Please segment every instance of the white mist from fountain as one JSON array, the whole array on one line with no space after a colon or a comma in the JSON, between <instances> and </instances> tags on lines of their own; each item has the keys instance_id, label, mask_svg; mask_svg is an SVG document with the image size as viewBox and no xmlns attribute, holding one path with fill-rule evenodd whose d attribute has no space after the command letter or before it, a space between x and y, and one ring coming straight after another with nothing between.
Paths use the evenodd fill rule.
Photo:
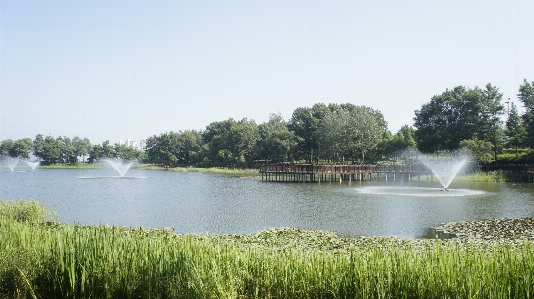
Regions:
<instances>
[{"instance_id":1,"label":"white mist from fountain","mask_svg":"<svg viewBox=\"0 0 534 299\"><path fill-rule=\"evenodd\" d=\"M466 152L452 152L444 154L433 155L429 154L423 154L419 152L417 154L417 159L432 171L432 172L440 182L446 191L453 180L456 176L467 164L470 159L470 155Z\"/></svg>"},{"instance_id":2,"label":"white mist from fountain","mask_svg":"<svg viewBox=\"0 0 534 299\"><path fill-rule=\"evenodd\" d=\"M28 166L30 166L32 170L36 170L34 169L41 163L38 161L33 162L25 160L24 160Z\"/></svg>"},{"instance_id":3,"label":"white mist from fountain","mask_svg":"<svg viewBox=\"0 0 534 299\"><path fill-rule=\"evenodd\" d=\"M0 162L4 164L13 172L15 168L19 161L19 159L18 158L14 158L7 156L3 156L1 157L0 158Z\"/></svg>"},{"instance_id":4,"label":"white mist from fountain","mask_svg":"<svg viewBox=\"0 0 534 299\"><path fill-rule=\"evenodd\" d=\"M119 173L121 178L125 178L124 177L126 173L134 163L135 162L131 162L125 163L121 161L106 159L105 162L106 162L112 166L114 170L115 170Z\"/></svg>"},{"instance_id":5,"label":"white mist from fountain","mask_svg":"<svg viewBox=\"0 0 534 299\"><path fill-rule=\"evenodd\" d=\"M436 176L443 188L426 188L406 186L369 186L361 188L356 188L358 193L381 195L406 196L436 197L440 197L444 196L449 197L484 194L483 191L464 189L449 189L449 186L459 172L468 164L471 159L471 154L467 151L459 151L437 154L424 154L415 149L407 149L400 155L405 157L413 163L416 159L425 166ZM450 191L448 192L438 192L440 191Z\"/></svg>"}]
</instances>

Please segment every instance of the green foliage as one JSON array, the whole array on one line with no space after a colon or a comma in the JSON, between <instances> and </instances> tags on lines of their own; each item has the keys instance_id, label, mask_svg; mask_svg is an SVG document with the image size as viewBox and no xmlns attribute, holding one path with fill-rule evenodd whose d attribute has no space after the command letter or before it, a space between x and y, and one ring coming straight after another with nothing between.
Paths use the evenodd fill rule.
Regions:
<instances>
[{"instance_id":1,"label":"green foliage","mask_svg":"<svg viewBox=\"0 0 534 299\"><path fill-rule=\"evenodd\" d=\"M514 103L511 103L511 107L506 123L506 132L508 139L507 145L510 146L515 147L516 151L516 157L519 155L518 150L521 145L523 145L525 138L527 134L525 127Z\"/></svg>"},{"instance_id":2,"label":"green foliage","mask_svg":"<svg viewBox=\"0 0 534 299\"><path fill-rule=\"evenodd\" d=\"M17 221L12 217L0 217L0 298L7 298L432 298L531 298L534 294L534 276L534 245L529 241L485 243L466 243L434 241L413 241L385 238L340 238L331 233L296 230L269 230L253 235L174 235L165 230L133 229L103 226L91 227L62 225L55 223L33 223Z\"/></svg>"},{"instance_id":3,"label":"green foliage","mask_svg":"<svg viewBox=\"0 0 534 299\"><path fill-rule=\"evenodd\" d=\"M492 151L493 146L491 142L479 140L475 138L476 139L464 140L460 142L460 148L465 149L472 153L477 161L483 163L490 163L494 161L494 157Z\"/></svg>"},{"instance_id":4,"label":"green foliage","mask_svg":"<svg viewBox=\"0 0 534 299\"><path fill-rule=\"evenodd\" d=\"M526 130L525 139L526 144L530 147L534 149L534 82L530 83L525 79L523 83L520 85L519 90L517 96L524 106L525 111L521 117Z\"/></svg>"},{"instance_id":5,"label":"green foliage","mask_svg":"<svg viewBox=\"0 0 534 299\"><path fill-rule=\"evenodd\" d=\"M139 160L144 158L144 153L138 149L133 147L122 144L115 144L113 147L108 140L107 140L100 144L93 145L89 152L89 156L88 161L92 163L96 162L101 159L115 159L129 161Z\"/></svg>"},{"instance_id":6,"label":"green foliage","mask_svg":"<svg viewBox=\"0 0 534 299\"><path fill-rule=\"evenodd\" d=\"M353 162L359 157L365 158L365 155L376 145L380 138L387 129L387 124L384 120L380 112L364 106L357 106L350 104L345 104L339 105L332 104L328 105L329 111L325 112L323 117L319 122L315 139L319 141L320 153L334 161L339 161L339 158L344 157L350 158Z\"/></svg>"},{"instance_id":7,"label":"green foliage","mask_svg":"<svg viewBox=\"0 0 534 299\"><path fill-rule=\"evenodd\" d=\"M202 134L204 145L203 151L204 155L203 166L232 166L245 168L253 162L257 152L257 143L259 139L259 128L253 120L243 119L237 122L231 118L225 121L211 123Z\"/></svg>"},{"instance_id":8,"label":"green foliage","mask_svg":"<svg viewBox=\"0 0 534 299\"><path fill-rule=\"evenodd\" d=\"M10 154L10 152L14 145L14 141L10 139L5 139L7 140L2 140L0 143L0 156L6 156Z\"/></svg>"},{"instance_id":9,"label":"green foliage","mask_svg":"<svg viewBox=\"0 0 534 299\"><path fill-rule=\"evenodd\" d=\"M34 140L34 154L44 162L45 164L58 163L62 162L62 143L60 138L57 139L51 136L47 136L43 138L42 134L38 134Z\"/></svg>"},{"instance_id":10,"label":"green foliage","mask_svg":"<svg viewBox=\"0 0 534 299\"><path fill-rule=\"evenodd\" d=\"M440 95L433 96L430 102L423 105L420 110L415 110L414 125L416 129L415 137L419 150L426 152L436 152L442 150L457 150L462 140L476 139L491 142L496 149L500 140L497 134L501 127L501 122L498 117L504 113L504 106L500 103L502 95L497 88L488 83L485 89L478 88L468 89L460 85L451 90L447 90Z\"/></svg>"},{"instance_id":11,"label":"green foliage","mask_svg":"<svg viewBox=\"0 0 534 299\"><path fill-rule=\"evenodd\" d=\"M146 146L147 161L152 163L169 165L184 164L188 165L198 163L202 146L202 134L196 131L172 132L163 133L158 136L155 135L147 139Z\"/></svg>"},{"instance_id":12,"label":"green foliage","mask_svg":"<svg viewBox=\"0 0 534 299\"><path fill-rule=\"evenodd\" d=\"M294 153L295 159L305 159L309 164L314 160L314 156L319 149L319 141L317 138L317 131L319 127L319 124L329 110L329 109L325 104L317 103L310 108L306 107L300 107L294 110L291 118L288 123L288 129L293 132L298 139L297 147Z\"/></svg>"},{"instance_id":13,"label":"green foliage","mask_svg":"<svg viewBox=\"0 0 534 299\"><path fill-rule=\"evenodd\" d=\"M33 144L31 138L25 138L14 141L10 139L3 140L0 144L0 156L6 155L15 158L19 157L24 159L29 158L29 154L33 148Z\"/></svg>"},{"instance_id":14,"label":"green foliage","mask_svg":"<svg viewBox=\"0 0 534 299\"><path fill-rule=\"evenodd\" d=\"M21 222L36 223L41 223L47 221L52 221L57 220L57 215L53 215L42 203L35 201L24 201L19 199L11 201L0 200L0 219L5 219L17 221Z\"/></svg>"},{"instance_id":15,"label":"green foliage","mask_svg":"<svg viewBox=\"0 0 534 299\"><path fill-rule=\"evenodd\" d=\"M290 160L290 154L295 152L298 143L301 139L296 136L294 132L288 130L288 123L285 122L280 114L271 114L269 122L258 125L259 132L258 147L260 158L266 160L273 162L282 162Z\"/></svg>"},{"instance_id":16,"label":"green foliage","mask_svg":"<svg viewBox=\"0 0 534 299\"><path fill-rule=\"evenodd\" d=\"M387 160L395 162L402 158L405 150L412 148L417 148L416 143L414 139L415 131L413 128L405 124L394 136L388 131L382 135L382 137L372 149L372 154L376 160Z\"/></svg>"},{"instance_id":17,"label":"green foliage","mask_svg":"<svg viewBox=\"0 0 534 299\"><path fill-rule=\"evenodd\" d=\"M84 163L85 163L85 157L88 156L92 148L92 144L88 138L85 138L81 139L80 137L76 136L72 139L72 142L75 148L75 155L77 156L81 156Z\"/></svg>"},{"instance_id":18,"label":"green foliage","mask_svg":"<svg viewBox=\"0 0 534 299\"><path fill-rule=\"evenodd\" d=\"M498 164L534 164L534 150L527 148L523 148L521 149L505 149L502 153L498 155Z\"/></svg>"}]
</instances>

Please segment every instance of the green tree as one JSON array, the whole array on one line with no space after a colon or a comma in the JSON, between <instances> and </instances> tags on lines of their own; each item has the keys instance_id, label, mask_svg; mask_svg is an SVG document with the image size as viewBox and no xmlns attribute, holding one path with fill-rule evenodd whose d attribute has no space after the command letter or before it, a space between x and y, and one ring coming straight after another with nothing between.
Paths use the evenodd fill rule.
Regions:
<instances>
[{"instance_id":1,"label":"green tree","mask_svg":"<svg viewBox=\"0 0 534 299\"><path fill-rule=\"evenodd\" d=\"M391 134L387 137L380 141L385 144L381 144L382 150L382 157L389 160L396 161L403 157L406 149L415 148L417 147L414 139L415 131L413 128L405 124L396 134L392 135Z\"/></svg>"},{"instance_id":2,"label":"green tree","mask_svg":"<svg viewBox=\"0 0 534 299\"><path fill-rule=\"evenodd\" d=\"M268 122L258 125L259 133L258 147L259 151L259 159L264 160L268 160L272 162L283 162L288 160L290 154L296 147L298 143L298 139L293 132L288 130L288 123L284 121L280 114L271 114Z\"/></svg>"},{"instance_id":3,"label":"green tree","mask_svg":"<svg viewBox=\"0 0 534 299\"><path fill-rule=\"evenodd\" d=\"M142 156L142 152L136 148L132 146L129 146L125 144L120 144L116 143L113 148L114 152L114 158L119 159L117 160L131 161L135 161L140 160L141 156Z\"/></svg>"},{"instance_id":4,"label":"green tree","mask_svg":"<svg viewBox=\"0 0 534 299\"><path fill-rule=\"evenodd\" d=\"M12 147L9 151L9 155L13 157L19 157L23 159L29 159L30 157L29 155L33 148L33 143L31 139L29 138L24 138L18 140L14 142Z\"/></svg>"},{"instance_id":5,"label":"green tree","mask_svg":"<svg viewBox=\"0 0 534 299\"><path fill-rule=\"evenodd\" d=\"M521 117L523 121L526 131L525 141L530 148L534 148L534 82L530 83L524 78L524 82L520 85L518 94L517 95L519 99L523 104L525 111Z\"/></svg>"},{"instance_id":6,"label":"green tree","mask_svg":"<svg viewBox=\"0 0 534 299\"><path fill-rule=\"evenodd\" d=\"M311 163L314 159L314 155L319 149L319 142L317 139L317 132L320 122L329 110L329 109L325 104L317 103L310 108L302 107L295 109L288 124L288 129L293 132L298 139L297 147L295 148L294 155L297 159L305 159L306 161Z\"/></svg>"},{"instance_id":7,"label":"green tree","mask_svg":"<svg viewBox=\"0 0 534 299\"><path fill-rule=\"evenodd\" d=\"M416 110L414 119L415 139L420 150L424 152L435 152L443 150L454 150L459 148L460 141L476 138L485 141L491 142L496 146L501 139L496 136L502 124L498 117L504 113L504 107L501 103L502 95L497 88L488 83L485 89L476 88L468 89L460 85L451 90L447 90L440 95L433 96L430 102L423 104L420 110Z\"/></svg>"},{"instance_id":8,"label":"green tree","mask_svg":"<svg viewBox=\"0 0 534 299\"><path fill-rule=\"evenodd\" d=\"M464 140L460 142L460 148L465 149L472 153L477 161L483 163L490 163L494 161L494 158L492 154L492 150L493 146L491 142L487 141L480 140L476 139Z\"/></svg>"},{"instance_id":9,"label":"green tree","mask_svg":"<svg viewBox=\"0 0 534 299\"><path fill-rule=\"evenodd\" d=\"M145 148L148 160L153 163L158 164L173 165L178 162L178 157L176 156L179 151L178 144L178 134L172 131L170 132L163 133L158 136L155 135L151 137L147 138L146 144L147 144Z\"/></svg>"},{"instance_id":10,"label":"green tree","mask_svg":"<svg viewBox=\"0 0 534 299\"><path fill-rule=\"evenodd\" d=\"M42 134L38 134L33 141L33 146L34 152L33 152L36 157L41 158L44 153L43 154L44 137Z\"/></svg>"},{"instance_id":11,"label":"green tree","mask_svg":"<svg viewBox=\"0 0 534 299\"><path fill-rule=\"evenodd\" d=\"M115 150L108 140L105 141L101 143L103 144L98 144L94 145L89 153L89 157L88 160L90 163L94 163L100 159L113 158L115 158Z\"/></svg>"},{"instance_id":12,"label":"green tree","mask_svg":"<svg viewBox=\"0 0 534 299\"><path fill-rule=\"evenodd\" d=\"M514 103L511 103L511 107L506 123L506 133L508 137L508 145L515 147L516 151L516 158L518 155L518 147L522 144L524 139L526 135L526 131L521 118Z\"/></svg>"},{"instance_id":13,"label":"green tree","mask_svg":"<svg viewBox=\"0 0 534 299\"><path fill-rule=\"evenodd\" d=\"M82 157L83 164L84 162L85 164L85 157L88 155L92 148L92 144L88 138L85 138L81 139L80 137L76 136L72 139L72 142L75 148L75 152L76 156Z\"/></svg>"},{"instance_id":14,"label":"green tree","mask_svg":"<svg viewBox=\"0 0 534 299\"><path fill-rule=\"evenodd\" d=\"M11 139L5 139L7 140L3 140L0 144L0 156L5 156L10 155L11 152L15 142Z\"/></svg>"},{"instance_id":15,"label":"green tree","mask_svg":"<svg viewBox=\"0 0 534 299\"><path fill-rule=\"evenodd\" d=\"M344 104L340 105L334 104L329 104L329 110L320 121L316 134L321 152L334 161L339 161L339 158L350 158L354 161L358 157L362 157L363 162L366 155L378 142L383 135L387 130L387 124L384 119L382 114L378 111L365 106L356 106L352 104Z\"/></svg>"},{"instance_id":16,"label":"green tree","mask_svg":"<svg viewBox=\"0 0 534 299\"><path fill-rule=\"evenodd\" d=\"M148 161L152 163L169 165L182 164L190 165L193 163L197 164L200 160L200 153L202 146L202 134L194 130L188 130L184 131L163 133L158 136L155 135L147 139L145 149Z\"/></svg>"},{"instance_id":17,"label":"green tree","mask_svg":"<svg viewBox=\"0 0 534 299\"><path fill-rule=\"evenodd\" d=\"M200 132L193 130L187 130L185 131L180 131L178 140L179 144L178 159L179 163L189 165L193 164L198 164L200 161L200 153L202 145L202 135Z\"/></svg>"},{"instance_id":18,"label":"green tree","mask_svg":"<svg viewBox=\"0 0 534 299\"><path fill-rule=\"evenodd\" d=\"M75 164L77 163L77 159L76 150L75 146L70 138L66 136L62 136L64 137L58 137L57 140L59 144L60 142L61 148L61 162L66 163Z\"/></svg>"},{"instance_id":19,"label":"green tree","mask_svg":"<svg viewBox=\"0 0 534 299\"><path fill-rule=\"evenodd\" d=\"M57 139L49 135L44 138L39 133L34 141L34 154L39 158L46 164L57 163L61 162L62 154L62 143Z\"/></svg>"},{"instance_id":20,"label":"green tree","mask_svg":"<svg viewBox=\"0 0 534 299\"><path fill-rule=\"evenodd\" d=\"M205 143L204 152L206 156L203 162L212 166L223 166L246 167L250 166L256 154L256 145L259 138L259 134L258 127L254 121L245 118L237 122L231 118L224 121L211 123L202 134L203 142Z\"/></svg>"}]
</instances>

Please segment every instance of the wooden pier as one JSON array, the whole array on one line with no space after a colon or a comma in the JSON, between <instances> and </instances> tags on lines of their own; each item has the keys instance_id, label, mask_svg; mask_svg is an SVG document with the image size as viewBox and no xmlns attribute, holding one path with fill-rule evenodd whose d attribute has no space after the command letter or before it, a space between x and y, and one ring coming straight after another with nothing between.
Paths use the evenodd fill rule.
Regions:
<instances>
[{"instance_id":1,"label":"wooden pier","mask_svg":"<svg viewBox=\"0 0 534 299\"><path fill-rule=\"evenodd\" d=\"M404 165L261 165L260 172L262 176L262 181L271 182L328 182L364 180L409 181L416 179L420 181L422 176L426 176L433 180L432 172L425 167L417 165L412 166Z\"/></svg>"}]
</instances>

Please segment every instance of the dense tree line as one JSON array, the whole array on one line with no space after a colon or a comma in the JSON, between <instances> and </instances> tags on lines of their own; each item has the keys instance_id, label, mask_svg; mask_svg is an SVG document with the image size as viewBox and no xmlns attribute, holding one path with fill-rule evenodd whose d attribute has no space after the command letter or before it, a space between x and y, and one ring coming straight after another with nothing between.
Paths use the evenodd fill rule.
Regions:
<instances>
[{"instance_id":1,"label":"dense tree line","mask_svg":"<svg viewBox=\"0 0 534 299\"><path fill-rule=\"evenodd\" d=\"M499 116L504 113L504 107L501 102L502 96L498 89L488 84L485 89L477 88L471 89L459 86L451 90L447 90L441 94L433 96L430 102L423 105L420 110L415 111L414 125L416 129L415 135L419 150L426 152L434 152L442 150L453 150L459 148L461 140L477 139L492 142L495 147L496 135L502 132L501 123Z\"/></svg>"},{"instance_id":2,"label":"dense tree line","mask_svg":"<svg viewBox=\"0 0 534 299\"><path fill-rule=\"evenodd\" d=\"M519 147L534 148L534 82L530 83L525 79L519 87L517 97L522 103L525 110L523 114L519 114L517 108L513 103L507 102L510 106L506 109L502 101L503 94L499 92L498 88L488 84L483 88L476 87L472 89L460 85L450 90L448 89L441 94L433 96L429 102L422 105L421 109L415 111L414 124L415 129L414 136L418 149L424 152L435 152L453 150L464 147L471 150L480 162L495 162L498 153L502 152L503 148L513 148L517 151ZM506 121L501 120L501 116L507 114Z\"/></svg>"},{"instance_id":3,"label":"dense tree line","mask_svg":"<svg viewBox=\"0 0 534 299\"><path fill-rule=\"evenodd\" d=\"M44 163L76 163L80 161L94 162L104 158L111 158L127 160L141 160L145 162L163 165L194 165L206 167L251 167L259 163L301 162L313 163L328 161L332 163L363 161L369 157L376 160L382 158L394 149L389 145L384 145L390 141L397 144L400 135L407 132L391 135L387 129L387 124L381 113L368 107L349 104L317 104L312 107L297 108L289 121L284 120L280 114L272 114L267 122L260 124L245 118L241 120L230 119L210 123L203 131L190 130L175 132L167 132L147 138L145 147L142 151L120 144L111 145L109 141L94 145L86 138L60 136L60 137L37 135L33 141L28 138L15 141L5 140L0 143L0 155L9 155L15 157L28 158L31 152Z\"/></svg>"},{"instance_id":4,"label":"dense tree line","mask_svg":"<svg viewBox=\"0 0 534 299\"><path fill-rule=\"evenodd\" d=\"M406 125L393 135L387 128L387 124L381 112L368 107L349 104L316 104L311 107L300 107L295 109L290 119L286 121L278 114L272 114L267 122L260 124L246 118L239 120L229 119L210 123L204 130L171 131L148 137L143 151L125 145L117 144L111 145L109 141L94 145L86 138L57 137L38 135L34 139L4 140L0 143L0 156L4 155L28 159L32 153L40 160L46 163L75 163L79 161L95 162L103 158L112 158L126 160L139 160L160 165L191 165L207 167L252 167L260 163L302 162L307 163L364 163L388 160L394 162L402 156L402 150L408 147L416 148L424 152L435 152L455 150L462 147L470 149L481 162L493 162L497 154L504 147L516 148L534 147L534 84L525 80L520 86L517 96L524 106L525 112L520 114L513 102L507 111L498 88L488 84L483 88L469 88L459 86L434 96L419 109L415 111L414 127ZM506 121L500 119L508 111Z\"/></svg>"},{"instance_id":5,"label":"dense tree line","mask_svg":"<svg viewBox=\"0 0 534 299\"><path fill-rule=\"evenodd\" d=\"M70 138L66 136L52 137L54 136L45 136L38 134L33 141L29 137L14 141L10 139L4 140L0 143L0 156L6 156L17 157L23 159L30 159L30 154L33 154L39 160L45 164L64 163L74 164L80 162L94 162L100 159L107 158L130 160L140 160L144 158L144 152L129 146L119 144L111 145L108 140L100 144L93 145L88 138L81 138L77 136Z\"/></svg>"},{"instance_id":6,"label":"dense tree line","mask_svg":"<svg viewBox=\"0 0 534 299\"><path fill-rule=\"evenodd\" d=\"M387 125L381 113L368 107L349 104L317 104L312 107L297 108L289 121L285 121L279 114L272 114L266 123L258 124L246 118L238 121L230 119L209 124L204 131L167 132L147 138L146 154L148 162L160 164L189 164L207 166L221 166L250 167L257 163L274 163L303 161L309 163L328 160L333 163L337 162L363 160L368 154L379 153L373 149L387 134Z\"/></svg>"}]
</instances>

